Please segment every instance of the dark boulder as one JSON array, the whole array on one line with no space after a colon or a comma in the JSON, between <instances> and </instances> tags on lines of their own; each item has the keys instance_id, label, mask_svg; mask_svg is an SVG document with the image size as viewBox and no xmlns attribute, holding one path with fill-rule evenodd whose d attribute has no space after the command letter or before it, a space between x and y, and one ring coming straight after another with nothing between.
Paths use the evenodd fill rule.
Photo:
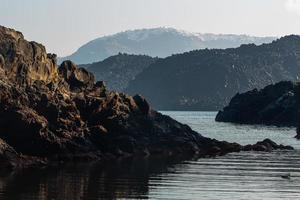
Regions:
<instances>
[{"instance_id":1,"label":"dark boulder","mask_svg":"<svg viewBox=\"0 0 300 200\"><path fill-rule=\"evenodd\" d=\"M135 95L133 98L138 107L141 111L141 112L145 114L149 114L150 110L150 106L148 102L147 102L145 98L139 95Z\"/></svg>"},{"instance_id":2,"label":"dark boulder","mask_svg":"<svg viewBox=\"0 0 300 200\"><path fill-rule=\"evenodd\" d=\"M269 152L275 150L293 150L294 148L290 146L285 146L280 144L280 145L277 144L273 141L269 139L265 139L265 140L257 142L256 144L252 145L247 145L242 148L242 150L247 151L262 151Z\"/></svg>"}]
</instances>

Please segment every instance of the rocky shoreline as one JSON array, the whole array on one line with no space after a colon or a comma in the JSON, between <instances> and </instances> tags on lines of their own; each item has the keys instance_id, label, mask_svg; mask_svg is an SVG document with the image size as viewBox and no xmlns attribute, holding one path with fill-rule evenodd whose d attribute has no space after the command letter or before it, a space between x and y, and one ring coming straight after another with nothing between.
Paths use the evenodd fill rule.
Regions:
<instances>
[{"instance_id":1,"label":"rocky shoreline","mask_svg":"<svg viewBox=\"0 0 300 200\"><path fill-rule=\"evenodd\" d=\"M9 168L44 165L56 161L81 160L97 160L105 158L114 158L126 156L179 155L185 154L196 155L200 157L222 155L232 152L247 150L269 151L276 149L289 149L293 147L278 145L268 140L252 145L242 146L238 144L225 142L203 137L188 126L180 123L154 110L142 96L137 95L133 97L120 93L107 91L105 84L101 81L95 83L93 74L69 61L65 61L58 67L56 63L56 55L46 53L45 47L35 42L27 42L20 32L0 26L0 158L2 167Z\"/></svg>"}]
</instances>

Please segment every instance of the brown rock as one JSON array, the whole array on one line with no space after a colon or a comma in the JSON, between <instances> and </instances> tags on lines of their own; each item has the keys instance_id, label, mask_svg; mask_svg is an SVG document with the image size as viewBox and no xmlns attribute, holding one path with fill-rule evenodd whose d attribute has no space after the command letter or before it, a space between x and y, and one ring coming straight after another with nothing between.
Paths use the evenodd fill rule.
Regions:
<instances>
[{"instance_id":1,"label":"brown rock","mask_svg":"<svg viewBox=\"0 0 300 200\"><path fill-rule=\"evenodd\" d=\"M83 68L80 68L78 69L75 64L71 61L64 61L60 66L58 70L59 70L59 73L64 80L69 84L71 90L75 90L80 91L86 89L92 89L94 85L95 80L94 75L89 72Z\"/></svg>"},{"instance_id":2,"label":"brown rock","mask_svg":"<svg viewBox=\"0 0 300 200\"><path fill-rule=\"evenodd\" d=\"M0 26L0 53L5 59L5 66L6 74L11 80L16 81L21 84L27 84L31 85L35 80L42 80L47 82L51 82L57 80L57 73L55 59L47 54L44 46L35 42L30 42L26 41L21 33L4 27Z\"/></svg>"}]
</instances>

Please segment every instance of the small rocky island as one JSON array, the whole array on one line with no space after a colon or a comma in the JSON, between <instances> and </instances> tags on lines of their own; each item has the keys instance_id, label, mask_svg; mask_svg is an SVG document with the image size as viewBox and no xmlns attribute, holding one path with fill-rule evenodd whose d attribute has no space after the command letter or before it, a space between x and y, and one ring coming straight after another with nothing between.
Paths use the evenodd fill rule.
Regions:
<instances>
[{"instance_id":1,"label":"small rocky island","mask_svg":"<svg viewBox=\"0 0 300 200\"><path fill-rule=\"evenodd\" d=\"M241 94L237 94L233 97L228 106L223 109L223 111L219 111L217 115L215 120L221 122L228 122L244 124L259 124L279 126L297 127L297 133L296 138L300 140L300 86L299 82L286 81L282 81L273 85L270 85L260 90L255 89Z\"/></svg>"},{"instance_id":2,"label":"small rocky island","mask_svg":"<svg viewBox=\"0 0 300 200\"><path fill-rule=\"evenodd\" d=\"M231 100L228 106L218 113L216 117L216 121L223 122L230 122L244 124L259 124L281 126L298 126L300 121L300 84L296 82L288 81L283 81L272 85L267 86L261 90L256 89L240 94L236 94Z\"/></svg>"},{"instance_id":3,"label":"small rocky island","mask_svg":"<svg viewBox=\"0 0 300 200\"><path fill-rule=\"evenodd\" d=\"M77 68L75 64L70 61L65 61L58 67L56 63L56 55L46 53L45 47L35 42L27 42L20 32L0 26L0 151L1 167L11 168L45 164L55 161L94 160L136 155L140 156L155 155L178 155L182 154L204 156L212 156L245 150L269 151L275 149L291 149L293 147L278 145L268 139L253 145L242 146L238 144L221 141L204 137L191 129L191 128L153 110L144 98L138 95L132 97L122 93L107 91L105 84L101 81L95 83L93 74L82 68Z\"/></svg>"}]
</instances>

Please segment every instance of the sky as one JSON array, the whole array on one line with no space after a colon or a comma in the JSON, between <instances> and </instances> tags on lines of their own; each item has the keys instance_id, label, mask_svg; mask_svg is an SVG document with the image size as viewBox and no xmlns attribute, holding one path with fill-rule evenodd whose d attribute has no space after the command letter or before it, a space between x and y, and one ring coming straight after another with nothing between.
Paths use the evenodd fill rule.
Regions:
<instances>
[{"instance_id":1,"label":"sky","mask_svg":"<svg viewBox=\"0 0 300 200\"><path fill-rule=\"evenodd\" d=\"M33 40L41 43L45 45L48 52L55 53L60 56L65 56L70 54L77 50L83 44L95 38L127 30L145 28L166 27L170 27L191 32L208 33L219 33L242 34L261 36L281 36L291 34L300 34L300 0L0 0L0 25L16 29L22 32L28 40Z\"/></svg>"}]
</instances>

